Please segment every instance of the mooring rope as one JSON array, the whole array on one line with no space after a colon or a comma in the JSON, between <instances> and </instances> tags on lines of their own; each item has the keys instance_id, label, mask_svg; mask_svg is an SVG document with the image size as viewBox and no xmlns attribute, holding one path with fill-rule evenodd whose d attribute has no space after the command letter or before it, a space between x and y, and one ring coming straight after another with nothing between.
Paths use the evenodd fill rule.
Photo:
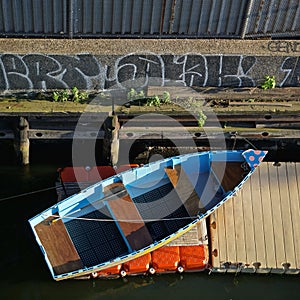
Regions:
<instances>
[{"instance_id":1,"label":"mooring rope","mask_svg":"<svg viewBox=\"0 0 300 300\"><path fill-rule=\"evenodd\" d=\"M54 217L58 219L52 219L51 223L55 223L57 221L61 219L65 219L80 220L86 221L109 222L116 222L114 221L123 222L137 223L144 222L165 221L179 220L188 219L194 219L198 218L196 216L192 217L181 217L169 218L149 219L104 219L85 218L79 217L60 216L58 215L47 215L47 217Z\"/></svg>"},{"instance_id":2,"label":"mooring rope","mask_svg":"<svg viewBox=\"0 0 300 300\"><path fill-rule=\"evenodd\" d=\"M238 136L248 143L249 144L256 150L258 150L258 148L245 137L244 137L237 132L233 132L235 133L231 135L234 137L233 147L232 145L232 150L234 150L236 145L237 139Z\"/></svg>"},{"instance_id":3,"label":"mooring rope","mask_svg":"<svg viewBox=\"0 0 300 300\"><path fill-rule=\"evenodd\" d=\"M34 194L39 193L50 190L56 189L55 185L54 187L51 187L47 188L34 191L20 194L16 195L10 196L3 198L0 199L0 202L7 200L21 197Z\"/></svg>"}]
</instances>

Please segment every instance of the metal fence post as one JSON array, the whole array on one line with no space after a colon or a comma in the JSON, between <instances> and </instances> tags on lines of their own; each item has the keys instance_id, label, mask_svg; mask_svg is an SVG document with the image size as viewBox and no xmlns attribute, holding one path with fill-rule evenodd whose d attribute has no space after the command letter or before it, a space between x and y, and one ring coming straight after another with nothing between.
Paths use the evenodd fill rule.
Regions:
<instances>
[{"instance_id":1,"label":"metal fence post","mask_svg":"<svg viewBox=\"0 0 300 300\"><path fill-rule=\"evenodd\" d=\"M244 22L242 26L241 34L241 38L244 39L245 37L248 26L249 21L251 12L253 11L253 8L254 0L250 0L248 3L248 5L245 12L245 18Z\"/></svg>"},{"instance_id":2,"label":"metal fence post","mask_svg":"<svg viewBox=\"0 0 300 300\"><path fill-rule=\"evenodd\" d=\"M74 0L69 0L68 3L68 16L67 14L68 22L68 36L71 40L73 38L74 34Z\"/></svg>"}]
</instances>

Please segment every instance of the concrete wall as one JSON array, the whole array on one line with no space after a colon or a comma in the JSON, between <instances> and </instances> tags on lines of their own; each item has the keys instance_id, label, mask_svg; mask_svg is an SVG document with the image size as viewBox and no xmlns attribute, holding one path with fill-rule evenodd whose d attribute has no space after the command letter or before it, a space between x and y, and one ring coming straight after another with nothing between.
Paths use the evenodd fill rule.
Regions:
<instances>
[{"instance_id":1,"label":"concrete wall","mask_svg":"<svg viewBox=\"0 0 300 300\"><path fill-rule=\"evenodd\" d=\"M0 40L0 91L5 92L16 90L42 90L70 88L76 86L81 89L94 90L100 90L115 86L121 88L131 86L136 88L151 85L167 86L173 84L187 86L200 86L235 87L258 86L262 83L265 75L275 75L277 86L300 86L300 41L248 41L226 40L147 40L142 42L138 40L110 40L82 40L78 42L70 40L54 40L52 45L50 40L24 40L23 45L21 40Z\"/></svg>"}]
</instances>

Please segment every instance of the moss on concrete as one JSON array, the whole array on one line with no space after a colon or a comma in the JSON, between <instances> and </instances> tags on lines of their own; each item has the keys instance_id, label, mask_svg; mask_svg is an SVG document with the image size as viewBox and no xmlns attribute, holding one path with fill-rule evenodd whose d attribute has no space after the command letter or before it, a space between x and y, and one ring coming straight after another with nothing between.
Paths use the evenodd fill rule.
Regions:
<instances>
[{"instance_id":1,"label":"moss on concrete","mask_svg":"<svg viewBox=\"0 0 300 300\"><path fill-rule=\"evenodd\" d=\"M216 88L195 89L182 92L182 88L179 90L174 87L169 88L165 87L155 87L147 91L149 96L158 95L162 95L165 90L170 91L171 100L171 104L162 104L159 106L147 106L144 101L127 102L124 95L114 100L114 111L126 114L137 114L154 112L157 113L182 113L185 111L214 111L217 113L239 113L268 112L272 113L281 112L286 112L291 113L300 112L300 88L278 88L268 91L264 91L257 88L232 89ZM41 95L27 95L23 97L13 95L0 98L0 112L4 113L27 112L47 113L60 112L82 112L86 111L95 112L111 112L113 108L111 99L102 95L94 94L90 98L89 103L76 103L71 101L59 102L52 101L50 95L43 95L43 97L38 97Z\"/></svg>"}]
</instances>

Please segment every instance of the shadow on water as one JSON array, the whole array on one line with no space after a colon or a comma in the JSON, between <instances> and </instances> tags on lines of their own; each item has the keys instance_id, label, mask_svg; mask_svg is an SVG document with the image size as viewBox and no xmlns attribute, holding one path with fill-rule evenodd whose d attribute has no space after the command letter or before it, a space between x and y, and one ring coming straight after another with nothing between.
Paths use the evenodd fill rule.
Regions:
<instances>
[{"instance_id":1,"label":"shadow on water","mask_svg":"<svg viewBox=\"0 0 300 300\"><path fill-rule=\"evenodd\" d=\"M162 275L158 275L151 277L129 277L124 279L106 280L91 280L87 281L73 280L58 282L53 281L32 233L27 220L56 202L56 194L54 188L40 193L25 195L0 201L1 214L0 223L1 244L0 251L0 291L1 299L131 299L183 299L187 298L196 299L206 298L213 299L298 299L300 291L299 276L263 275L227 275L200 273L190 273ZM28 167L6 166L0 166L0 195L1 199L38 190L54 187L57 168L62 166L60 160L49 164L34 163Z\"/></svg>"},{"instance_id":2,"label":"shadow on water","mask_svg":"<svg viewBox=\"0 0 300 300\"><path fill-rule=\"evenodd\" d=\"M287 298L292 299L298 299L299 291L298 284L299 280L299 276L257 275L208 275L207 273L156 275L152 277L129 277L125 279L103 280L98 279L86 281L72 280L61 282L54 282L42 274L44 270L41 269L39 275L37 271L35 277L29 273L17 278L3 281L2 295L6 298L17 299L107 299L142 300L165 299L201 299L205 298L212 299L283 299ZM39 260L35 266L40 267Z\"/></svg>"}]
</instances>

